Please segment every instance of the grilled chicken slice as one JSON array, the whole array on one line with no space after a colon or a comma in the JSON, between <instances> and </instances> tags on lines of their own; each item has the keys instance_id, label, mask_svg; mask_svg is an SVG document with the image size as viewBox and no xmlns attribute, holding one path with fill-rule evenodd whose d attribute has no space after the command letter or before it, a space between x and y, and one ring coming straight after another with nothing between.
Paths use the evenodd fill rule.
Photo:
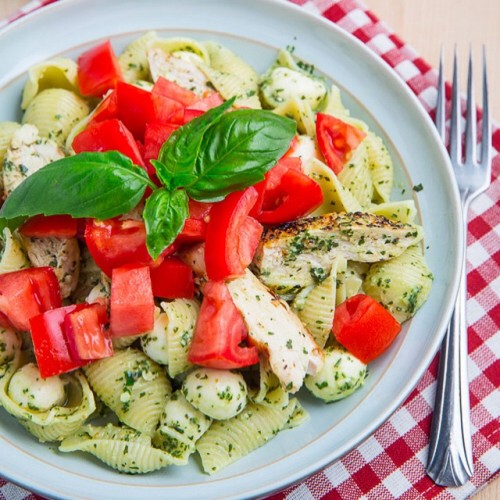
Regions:
<instances>
[{"instance_id":1,"label":"grilled chicken slice","mask_svg":"<svg viewBox=\"0 0 500 500\"><path fill-rule=\"evenodd\" d=\"M64 154L54 141L39 136L38 130L35 126L26 124L21 127L14 133L9 147L6 152L2 171L5 197L7 196L30 175L47 164L64 157Z\"/></svg>"},{"instance_id":2,"label":"grilled chicken slice","mask_svg":"<svg viewBox=\"0 0 500 500\"><path fill-rule=\"evenodd\" d=\"M61 294L63 298L68 298L76 287L78 282L80 263L80 251L77 239L73 238L64 239L55 237L39 238L22 237L22 242L31 263L34 267L39 267L48 266L53 267L61 288Z\"/></svg>"},{"instance_id":3,"label":"grilled chicken slice","mask_svg":"<svg viewBox=\"0 0 500 500\"><path fill-rule=\"evenodd\" d=\"M242 314L248 329L248 335L252 343L268 355L270 366L285 390L294 393L301 387L306 374L315 374L323 366L323 352L315 342L309 332L285 302L274 295L248 270L244 276L233 279L227 283L228 288L235 305Z\"/></svg>"},{"instance_id":4,"label":"grilled chicken slice","mask_svg":"<svg viewBox=\"0 0 500 500\"><path fill-rule=\"evenodd\" d=\"M176 83L182 87L192 91L199 95L210 89L207 78L201 70L197 67L196 62L202 62L201 58L195 54L181 51L167 54L159 48L153 48L148 51L148 58L151 74L155 82L160 76Z\"/></svg>"},{"instance_id":5,"label":"grilled chicken slice","mask_svg":"<svg viewBox=\"0 0 500 500\"><path fill-rule=\"evenodd\" d=\"M307 218L265 230L253 262L253 267L261 280L274 291L282 295L295 293L306 287L319 283L330 273L333 256L340 255L351 261L371 263L386 260L400 255L407 248L418 243L423 237L423 232L420 226L391 221L384 217L368 213L355 212L353 213L332 213L320 216Z\"/></svg>"},{"instance_id":6,"label":"grilled chicken slice","mask_svg":"<svg viewBox=\"0 0 500 500\"><path fill-rule=\"evenodd\" d=\"M102 272L93 259L86 245L82 245L80 248L80 267L77 285L76 286L72 294L72 300L78 303L85 302L90 292L96 288L99 289L98 285L102 285Z\"/></svg>"}]
</instances>

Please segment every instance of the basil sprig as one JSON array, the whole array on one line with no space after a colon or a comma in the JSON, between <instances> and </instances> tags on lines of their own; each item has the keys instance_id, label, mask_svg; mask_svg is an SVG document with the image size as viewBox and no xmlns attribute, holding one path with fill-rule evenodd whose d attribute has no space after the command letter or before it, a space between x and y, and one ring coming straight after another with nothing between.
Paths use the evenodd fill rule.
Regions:
<instances>
[{"instance_id":1,"label":"basil sprig","mask_svg":"<svg viewBox=\"0 0 500 500\"><path fill-rule=\"evenodd\" d=\"M219 201L230 193L257 183L287 150L296 131L296 122L268 111L247 109L227 112L233 103L232 99L210 110L173 132L161 148L158 160L152 160L163 186L159 188L150 180L145 170L117 151L81 153L50 163L25 179L9 196L0 210L0 229L7 226L13 229L21 224L26 218L41 214L46 215L68 214L74 217L86 217L105 219L125 214L134 208L143 198L148 187L153 191L146 201L143 214L147 235L147 248L153 258L158 257L175 239L181 231L188 216L188 196L199 201Z\"/></svg>"}]
</instances>

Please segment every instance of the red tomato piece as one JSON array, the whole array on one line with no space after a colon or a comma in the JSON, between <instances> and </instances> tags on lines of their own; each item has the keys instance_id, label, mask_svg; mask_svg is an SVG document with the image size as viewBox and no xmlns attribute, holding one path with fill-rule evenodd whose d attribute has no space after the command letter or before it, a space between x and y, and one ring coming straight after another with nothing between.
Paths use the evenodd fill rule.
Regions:
<instances>
[{"instance_id":1,"label":"red tomato piece","mask_svg":"<svg viewBox=\"0 0 500 500\"><path fill-rule=\"evenodd\" d=\"M191 109L185 108L184 111L182 122L182 124L186 124L190 122L192 120L204 114L204 111L199 110L195 109Z\"/></svg>"},{"instance_id":2,"label":"red tomato piece","mask_svg":"<svg viewBox=\"0 0 500 500\"><path fill-rule=\"evenodd\" d=\"M169 299L182 298L191 299L194 295L194 285L193 272L190 266L189 266L176 257L168 257L162 263L157 266L151 266L150 271L153 294L156 297Z\"/></svg>"},{"instance_id":3,"label":"red tomato piece","mask_svg":"<svg viewBox=\"0 0 500 500\"><path fill-rule=\"evenodd\" d=\"M158 94L152 94L153 110L153 116L152 121L160 123L167 124L171 123L179 125L183 123L184 111L184 106L177 101L165 96Z\"/></svg>"},{"instance_id":4,"label":"red tomato piece","mask_svg":"<svg viewBox=\"0 0 500 500\"><path fill-rule=\"evenodd\" d=\"M192 111L196 110L204 112L209 110L222 104L224 101L220 94L216 92L208 92L200 99L194 102L189 105L187 105L186 110Z\"/></svg>"},{"instance_id":5,"label":"red tomato piece","mask_svg":"<svg viewBox=\"0 0 500 500\"><path fill-rule=\"evenodd\" d=\"M223 103L224 101L220 95L216 92L211 92L204 97L198 100L189 106L184 109L184 114L183 118L182 123L185 124L198 117L202 115L207 111Z\"/></svg>"},{"instance_id":6,"label":"red tomato piece","mask_svg":"<svg viewBox=\"0 0 500 500\"><path fill-rule=\"evenodd\" d=\"M345 164L351 156L353 151L365 137L366 133L359 129L331 115L318 113L316 120L316 129L318 145L320 150L323 155L328 166L337 174L342 170Z\"/></svg>"},{"instance_id":7,"label":"red tomato piece","mask_svg":"<svg viewBox=\"0 0 500 500\"><path fill-rule=\"evenodd\" d=\"M243 274L250 263L257 248L263 229L261 225L248 215L259 196L255 188L251 187L243 191L231 193L222 201L213 205L210 212L210 219L208 223L205 244L205 261L209 280L217 281Z\"/></svg>"},{"instance_id":8,"label":"red tomato piece","mask_svg":"<svg viewBox=\"0 0 500 500\"><path fill-rule=\"evenodd\" d=\"M189 211L190 215L188 219L186 219L183 229L176 239L176 243L182 244L193 244L205 241L207 228L207 222L211 208L214 203L204 203L189 199Z\"/></svg>"},{"instance_id":9,"label":"red tomato piece","mask_svg":"<svg viewBox=\"0 0 500 500\"><path fill-rule=\"evenodd\" d=\"M128 265L113 269L111 281L110 314L110 329L112 337L118 337L136 335L152 331L154 324L154 310L155 306L149 266Z\"/></svg>"},{"instance_id":10,"label":"red tomato piece","mask_svg":"<svg viewBox=\"0 0 500 500\"><path fill-rule=\"evenodd\" d=\"M278 224L291 221L307 215L320 206L323 200L323 192L318 183L302 172L300 168L301 162L300 158L289 157L282 160L266 174L265 180L255 186L259 194L259 198L251 213L259 222L266 224Z\"/></svg>"},{"instance_id":11,"label":"red tomato piece","mask_svg":"<svg viewBox=\"0 0 500 500\"><path fill-rule=\"evenodd\" d=\"M300 157L288 156L286 155L280 159L278 163L278 165L284 166L288 169L290 169L295 170L299 172L303 172L302 163L302 161Z\"/></svg>"},{"instance_id":12,"label":"red tomato piece","mask_svg":"<svg viewBox=\"0 0 500 500\"><path fill-rule=\"evenodd\" d=\"M263 230L262 226L255 218L248 216L243 219L241 225L238 229L240 233L236 241L236 249L239 262L242 269L243 270L237 274L242 274L252 261L258 246Z\"/></svg>"},{"instance_id":13,"label":"red tomato piece","mask_svg":"<svg viewBox=\"0 0 500 500\"><path fill-rule=\"evenodd\" d=\"M1 312L0 313L0 327L6 328L10 328L12 325L9 321L6 315Z\"/></svg>"},{"instance_id":14,"label":"red tomato piece","mask_svg":"<svg viewBox=\"0 0 500 500\"><path fill-rule=\"evenodd\" d=\"M71 312L67 313L64 319L64 332L70 354L73 359L90 360L102 359L113 355L113 347L109 334L105 329L108 322L109 322L106 307L100 304L95 303L93 304L86 304L84 308L79 308Z\"/></svg>"},{"instance_id":15,"label":"red tomato piece","mask_svg":"<svg viewBox=\"0 0 500 500\"><path fill-rule=\"evenodd\" d=\"M47 267L31 268L28 271L37 299L41 306L43 311L49 310L61 307L62 301L60 286L53 268L46 266Z\"/></svg>"},{"instance_id":16,"label":"red tomato piece","mask_svg":"<svg viewBox=\"0 0 500 500\"><path fill-rule=\"evenodd\" d=\"M133 220L126 220L110 219L103 221L98 221L94 219L90 219L87 223L85 234L85 240L90 253L97 264L102 271L110 277L113 269L128 264L144 264L148 265L152 263L152 259L147 250L146 243L146 231L144 222Z\"/></svg>"},{"instance_id":17,"label":"red tomato piece","mask_svg":"<svg viewBox=\"0 0 500 500\"><path fill-rule=\"evenodd\" d=\"M118 117L131 132L134 137L139 140L143 141L146 124L154 120L155 116L154 105L151 92L128 83L124 82L118 82L116 86Z\"/></svg>"},{"instance_id":18,"label":"red tomato piece","mask_svg":"<svg viewBox=\"0 0 500 500\"><path fill-rule=\"evenodd\" d=\"M204 241L206 236L207 224L204 220L189 218L185 222L183 228L181 232L177 237L175 241L180 244L189 244L198 243Z\"/></svg>"},{"instance_id":19,"label":"red tomato piece","mask_svg":"<svg viewBox=\"0 0 500 500\"><path fill-rule=\"evenodd\" d=\"M120 152L131 159L135 165L144 166L144 162L135 140L132 134L120 120L116 119L110 119L97 122L92 122L81 132L73 139L72 147L76 153L85 152L102 152L115 150Z\"/></svg>"},{"instance_id":20,"label":"red tomato piece","mask_svg":"<svg viewBox=\"0 0 500 500\"><path fill-rule=\"evenodd\" d=\"M146 126L144 137L144 158L148 164L150 159L157 159L162 146L172 133L174 131L180 126L176 124L148 123ZM155 174L154 167L151 166L152 171L151 173Z\"/></svg>"},{"instance_id":21,"label":"red tomato piece","mask_svg":"<svg viewBox=\"0 0 500 500\"><path fill-rule=\"evenodd\" d=\"M219 369L235 369L259 363L258 349L254 346L244 346L240 345L248 336L247 328L241 314L234 304L226 284L222 281L207 282L203 288L203 299L188 357L190 362L202 366Z\"/></svg>"},{"instance_id":22,"label":"red tomato piece","mask_svg":"<svg viewBox=\"0 0 500 500\"><path fill-rule=\"evenodd\" d=\"M161 76L155 83L152 90L153 94L161 95L178 102L184 107L192 105L198 98L195 93Z\"/></svg>"},{"instance_id":23,"label":"red tomato piece","mask_svg":"<svg viewBox=\"0 0 500 500\"><path fill-rule=\"evenodd\" d=\"M114 88L117 82L121 80L122 76L118 61L109 40L108 40L83 53L78 59L78 83L81 94L85 96L100 97L108 90Z\"/></svg>"},{"instance_id":24,"label":"red tomato piece","mask_svg":"<svg viewBox=\"0 0 500 500\"><path fill-rule=\"evenodd\" d=\"M20 276L7 276L11 274L10 272L0 276L0 309L9 322L16 330L25 331L29 330L29 319L43 312L37 300L32 282L30 280Z\"/></svg>"},{"instance_id":25,"label":"red tomato piece","mask_svg":"<svg viewBox=\"0 0 500 500\"><path fill-rule=\"evenodd\" d=\"M199 202L195 200L189 199L189 217L192 219L206 220L214 203Z\"/></svg>"},{"instance_id":26,"label":"red tomato piece","mask_svg":"<svg viewBox=\"0 0 500 500\"><path fill-rule=\"evenodd\" d=\"M26 269L0 274L0 312L2 316L2 325L6 321L16 329L22 331L29 331L29 319L49 310L61 306L61 298L59 284L53 269L48 267Z\"/></svg>"},{"instance_id":27,"label":"red tomato piece","mask_svg":"<svg viewBox=\"0 0 500 500\"><path fill-rule=\"evenodd\" d=\"M103 98L103 99L97 106L94 111L92 115L91 122L101 121L109 119L118 117L117 94L115 90L113 90Z\"/></svg>"},{"instance_id":28,"label":"red tomato piece","mask_svg":"<svg viewBox=\"0 0 500 500\"><path fill-rule=\"evenodd\" d=\"M19 229L20 233L24 236L38 238L48 237L67 238L72 238L77 236L78 228L78 220L68 215L56 215L50 216L38 215L28 219Z\"/></svg>"},{"instance_id":29,"label":"red tomato piece","mask_svg":"<svg viewBox=\"0 0 500 500\"><path fill-rule=\"evenodd\" d=\"M74 370L89 363L89 360L76 359L71 356L65 336L64 331L64 323L66 315L74 311L85 308L84 304L61 307L45 312L30 319L30 328L36 360L42 377L45 378Z\"/></svg>"},{"instance_id":30,"label":"red tomato piece","mask_svg":"<svg viewBox=\"0 0 500 500\"><path fill-rule=\"evenodd\" d=\"M338 306L335 311L333 326L333 333L337 341L341 344L352 354L363 362L368 363L379 356L389 347L401 330L401 324L381 304L371 297L363 294L358 294L348 299Z\"/></svg>"}]
</instances>

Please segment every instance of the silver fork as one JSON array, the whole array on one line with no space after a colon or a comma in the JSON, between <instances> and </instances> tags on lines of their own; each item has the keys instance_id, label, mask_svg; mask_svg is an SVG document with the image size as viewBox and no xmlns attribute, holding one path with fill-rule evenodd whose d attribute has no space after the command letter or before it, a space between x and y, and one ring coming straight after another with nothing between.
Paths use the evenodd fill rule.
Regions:
<instances>
[{"instance_id":1,"label":"silver fork","mask_svg":"<svg viewBox=\"0 0 500 500\"><path fill-rule=\"evenodd\" d=\"M461 269L461 278L454 310L442 345L436 396L429 448L427 473L437 484L445 486L458 486L464 484L473 474L472 448L470 430L470 415L467 370L466 274L466 256L464 251ZM473 81L472 54L469 54L464 159L462 154L461 101L459 86L457 53L455 49L452 90L452 108L450 132L450 157L459 190L463 213L464 239L467 235L467 218L470 202L489 186L491 177L491 124L488 103L488 93L485 51L483 47L483 115L481 149L480 158L477 154L476 115ZM443 69L443 58L441 53L438 86L438 103L436 115L436 126L443 142L445 140L445 99Z\"/></svg>"}]
</instances>

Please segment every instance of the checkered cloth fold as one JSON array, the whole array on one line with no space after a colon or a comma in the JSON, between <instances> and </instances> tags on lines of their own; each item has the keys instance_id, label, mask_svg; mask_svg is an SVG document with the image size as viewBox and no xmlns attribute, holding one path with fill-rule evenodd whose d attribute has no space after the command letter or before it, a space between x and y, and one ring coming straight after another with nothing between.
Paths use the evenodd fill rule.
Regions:
<instances>
[{"instance_id":1,"label":"checkered cloth fold","mask_svg":"<svg viewBox=\"0 0 500 500\"><path fill-rule=\"evenodd\" d=\"M295 486L273 496L269 500L343 499L364 498L369 499L392 498L412 499L429 498L447 499L467 497L495 477L500 467L500 399L497 391L500 386L500 292L500 129L493 127L493 170L491 187L473 203L470 214L467 255L468 275L468 317L470 325L468 333L471 423L475 472L471 480L462 487L446 488L435 485L425 473L425 466L436 383L438 355L434 360L404 404L367 440L340 460ZM426 110L432 114L435 108L437 75L433 69L358 0L289 0L309 11L325 17L358 38L391 66L415 93ZM0 479L0 500L28 500L41 498ZM57 0L37 0L30 3L9 21Z\"/></svg>"}]
</instances>

